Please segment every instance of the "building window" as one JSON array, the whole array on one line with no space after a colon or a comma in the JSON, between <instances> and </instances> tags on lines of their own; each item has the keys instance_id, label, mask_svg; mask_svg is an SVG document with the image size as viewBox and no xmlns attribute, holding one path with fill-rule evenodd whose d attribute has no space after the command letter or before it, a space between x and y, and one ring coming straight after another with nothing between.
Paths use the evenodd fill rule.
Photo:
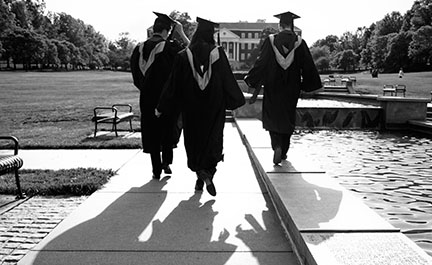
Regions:
<instances>
[{"instance_id":1,"label":"building window","mask_svg":"<svg viewBox=\"0 0 432 265\"><path fill-rule=\"evenodd\" d=\"M240 55L241 60L245 60L245 54L243 53L241 53L241 57Z\"/></svg>"},{"instance_id":2,"label":"building window","mask_svg":"<svg viewBox=\"0 0 432 265\"><path fill-rule=\"evenodd\" d=\"M242 50L246 49L245 44L246 43L241 43L241 49L244 49Z\"/></svg>"},{"instance_id":3,"label":"building window","mask_svg":"<svg viewBox=\"0 0 432 265\"><path fill-rule=\"evenodd\" d=\"M255 39L258 39L259 37L259 33L255 33Z\"/></svg>"},{"instance_id":4,"label":"building window","mask_svg":"<svg viewBox=\"0 0 432 265\"><path fill-rule=\"evenodd\" d=\"M248 38L251 39L252 37L252 33L250 31L248 34Z\"/></svg>"},{"instance_id":5,"label":"building window","mask_svg":"<svg viewBox=\"0 0 432 265\"><path fill-rule=\"evenodd\" d=\"M243 31L241 34L241 38L245 38L246 36L246 35Z\"/></svg>"}]
</instances>

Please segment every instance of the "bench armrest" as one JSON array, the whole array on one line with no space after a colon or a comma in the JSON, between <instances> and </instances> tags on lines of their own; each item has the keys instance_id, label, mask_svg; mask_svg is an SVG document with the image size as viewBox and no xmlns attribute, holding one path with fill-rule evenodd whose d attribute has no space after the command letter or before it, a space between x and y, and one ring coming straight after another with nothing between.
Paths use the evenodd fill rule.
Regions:
<instances>
[{"instance_id":1,"label":"bench armrest","mask_svg":"<svg viewBox=\"0 0 432 265\"><path fill-rule=\"evenodd\" d=\"M19 143L17 138L13 136L0 136L0 140L10 140L14 142L14 155L18 155L18 153Z\"/></svg>"},{"instance_id":2,"label":"bench armrest","mask_svg":"<svg viewBox=\"0 0 432 265\"><path fill-rule=\"evenodd\" d=\"M94 115L93 119L97 120L98 114L98 110L110 110L114 113L114 117L117 117L117 112L118 110L114 107L95 107L94 110Z\"/></svg>"},{"instance_id":3,"label":"bench armrest","mask_svg":"<svg viewBox=\"0 0 432 265\"><path fill-rule=\"evenodd\" d=\"M127 107L129 108L129 112L132 112L132 106L129 104L116 104L112 105L112 108L121 107Z\"/></svg>"}]
</instances>

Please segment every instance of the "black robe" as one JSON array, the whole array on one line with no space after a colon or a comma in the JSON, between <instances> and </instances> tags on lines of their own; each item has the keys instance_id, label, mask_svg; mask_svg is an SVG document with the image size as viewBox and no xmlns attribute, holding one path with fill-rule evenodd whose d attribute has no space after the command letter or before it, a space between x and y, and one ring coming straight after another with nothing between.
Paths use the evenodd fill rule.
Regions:
<instances>
[{"instance_id":1,"label":"black robe","mask_svg":"<svg viewBox=\"0 0 432 265\"><path fill-rule=\"evenodd\" d=\"M262 121L264 129L274 132L285 134L292 134L295 128L296 108L298 100L301 90L309 92L316 90L322 87L321 80L313 60L306 42L290 31L283 31L274 35L274 46L284 58L288 58L288 54L296 47L293 53L293 60L290 66L285 70L277 60L275 51L271 43L271 37L267 37L264 42L257 60L245 79L246 82L252 87L258 88L264 84L264 91Z\"/></svg>"},{"instance_id":2,"label":"black robe","mask_svg":"<svg viewBox=\"0 0 432 265\"><path fill-rule=\"evenodd\" d=\"M183 123L184 142L188 160L188 167L193 171L214 168L223 157L223 134L225 119L225 113L226 109L234 109L242 106L245 102L244 97L230 68L230 66L224 51L221 47L212 46L207 48L187 49L181 52L175 61L173 72L161 97L159 104L158 109L163 114L169 111L174 102L180 102L182 111ZM193 54L193 66L197 75L202 78L211 71L211 76L207 79L208 83L205 82L201 83L201 88L194 76L191 65L188 58L188 50ZM219 58L210 66L211 58ZM199 67L203 64L203 70ZM198 59L199 58L206 58L206 60Z\"/></svg>"},{"instance_id":3,"label":"black robe","mask_svg":"<svg viewBox=\"0 0 432 265\"><path fill-rule=\"evenodd\" d=\"M155 109L164 85L170 74L175 57L182 48L180 44L174 41L166 41L161 37L156 35L144 42L142 49L142 59L148 61L151 53L153 49L164 42L163 50L155 54L153 62L144 75L140 67L140 43L134 50L131 56L131 68L134 84L140 91L141 128L142 141L143 151L147 153L153 152L161 150L161 145L175 147L179 140L181 129L177 123L177 119L179 115L178 108L173 108L171 112L159 119L155 115Z\"/></svg>"}]
</instances>

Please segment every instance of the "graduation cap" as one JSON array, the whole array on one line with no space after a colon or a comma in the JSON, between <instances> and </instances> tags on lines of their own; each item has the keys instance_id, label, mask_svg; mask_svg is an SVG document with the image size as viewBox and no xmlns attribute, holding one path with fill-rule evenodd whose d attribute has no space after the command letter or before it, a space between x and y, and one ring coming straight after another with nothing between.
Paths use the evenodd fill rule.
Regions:
<instances>
[{"instance_id":1,"label":"graduation cap","mask_svg":"<svg viewBox=\"0 0 432 265\"><path fill-rule=\"evenodd\" d=\"M198 22L197 31L213 31L214 33L215 28L218 28L219 26L219 24L199 17L197 17L196 21Z\"/></svg>"},{"instance_id":2,"label":"graduation cap","mask_svg":"<svg viewBox=\"0 0 432 265\"><path fill-rule=\"evenodd\" d=\"M167 15L162 13L154 12L153 12L157 17L154 23L154 24L159 23L170 26L176 22Z\"/></svg>"},{"instance_id":3,"label":"graduation cap","mask_svg":"<svg viewBox=\"0 0 432 265\"><path fill-rule=\"evenodd\" d=\"M283 13L275 15L273 16L280 19L280 21L279 23L290 25L290 24L293 25L293 20L301 17L293 13L288 11L288 12Z\"/></svg>"}]
</instances>

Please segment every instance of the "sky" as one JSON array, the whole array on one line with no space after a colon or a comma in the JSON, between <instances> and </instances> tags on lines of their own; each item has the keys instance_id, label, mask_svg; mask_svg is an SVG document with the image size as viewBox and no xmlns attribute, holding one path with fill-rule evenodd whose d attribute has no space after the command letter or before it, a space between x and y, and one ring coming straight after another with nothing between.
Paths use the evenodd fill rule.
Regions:
<instances>
[{"instance_id":1,"label":"sky","mask_svg":"<svg viewBox=\"0 0 432 265\"><path fill-rule=\"evenodd\" d=\"M118 39L120 33L126 32L130 33L130 38L136 41L143 41L147 39L146 29L151 26L156 18L152 11L168 14L175 10L182 13L186 11L194 22L197 16L216 22L235 22L242 21L255 22L259 19L264 19L268 22L279 22L273 15L290 11L302 17L295 20L295 25L302 30L302 37L310 45L316 41L330 35L342 36L346 31L355 32L358 27L368 26L384 18L386 14L397 11L404 15L412 6L415 0L302 0L292 1L270 0L259 1L247 0L220 0L216 1L198 0L77 0L45 0L47 11L58 13L63 12L83 21L85 24L92 25L96 31L102 34L111 41Z\"/></svg>"}]
</instances>

